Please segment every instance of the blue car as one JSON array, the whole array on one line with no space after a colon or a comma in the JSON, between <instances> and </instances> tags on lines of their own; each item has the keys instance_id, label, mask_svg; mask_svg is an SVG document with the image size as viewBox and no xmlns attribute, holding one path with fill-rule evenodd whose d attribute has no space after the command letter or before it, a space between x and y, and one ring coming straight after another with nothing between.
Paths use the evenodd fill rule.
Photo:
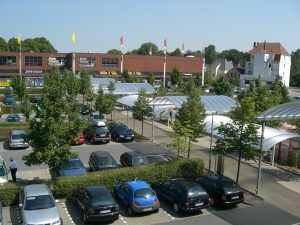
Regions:
<instances>
[{"instance_id":1,"label":"blue car","mask_svg":"<svg viewBox=\"0 0 300 225\"><path fill-rule=\"evenodd\" d=\"M136 181L131 181L125 182L114 187L114 191L117 198L127 207L129 216L133 216L134 214L139 213L154 211L155 213L159 212L160 204L155 192L153 190L146 182L138 180L134 180Z\"/></svg>"},{"instance_id":2,"label":"blue car","mask_svg":"<svg viewBox=\"0 0 300 225\"><path fill-rule=\"evenodd\" d=\"M70 159L67 164L64 165L60 172L60 175L63 176L74 176L78 175L87 174L87 171L84 165L80 159L78 158L73 158L75 159Z\"/></svg>"}]
</instances>

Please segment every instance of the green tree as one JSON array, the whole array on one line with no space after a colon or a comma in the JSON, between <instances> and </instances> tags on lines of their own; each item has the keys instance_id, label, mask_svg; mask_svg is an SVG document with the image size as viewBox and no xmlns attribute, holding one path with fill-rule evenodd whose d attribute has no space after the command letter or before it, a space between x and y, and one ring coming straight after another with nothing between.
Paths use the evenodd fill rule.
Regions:
<instances>
[{"instance_id":1,"label":"green tree","mask_svg":"<svg viewBox=\"0 0 300 225\"><path fill-rule=\"evenodd\" d=\"M7 44L5 40L5 38L4 40L1 36L0 38L0 52L4 52L9 51L8 45Z\"/></svg>"},{"instance_id":2,"label":"green tree","mask_svg":"<svg viewBox=\"0 0 300 225\"><path fill-rule=\"evenodd\" d=\"M20 45L19 47L18 42L16 38L11 38L7 43L8 48L10 52L19 52L20 50Z\"/></svg>"},{"instance_id":3,"label":"green tree","mask_svg":"<svg viewBox=\"0 0 300 225\"><path fill-rule=\"evenodd\" d=\"M176 48L176 49L168 55L173 56L182 56L182 53L180 49L178 48Z\"/></svg>"},{"instance_id":4,"label":"green tree","mask_svg":"<svg viewBox=\"0 0 300 225\"><path fill-rule=\"evenodd\" d=\"M232 95L233 87L230 83L230 82L223 78L225 77L221 76L217 79L217 80L213 82L213 84L214 90L217 95L225 95L231 97Z\"/></svg>"},{"instance_id":5,"label":"green tree","mask_svg":"<svg viewBox=\"0 0 300 225\"><path fill-rule=\"evenodd\" d=\"M271 88L273 100L274 101L273 105L282 104L290 101L289 94L287 87L285 87L281 80L281 79L278 75L277 77Z\"/></svg>"},{"instance_id":6,"label":"green tree","mask_svg":"<svg viewBox=\"0 0 300 225\"><path fill-rule=\"evenodd\" d=\"M148 95L147 95L145 90L143 89L139 91L138 97L133 108L133 118L136 119L141 120L142 122L142 136L143 134L143 124L144 118L145 116L149 116L152 111L152 109L150 105L149 106L150 101Z\"/></svg>"},{"instance_id":7,"label":"green tree","mask_svg":"<svg viewBox=\"0 0 300 225\"><path fill-rule=\"evenodd\" d=\"M168 89L161 84L159 88L157 90L155 95L158 96L166 96L168 92Z\"/></svg>"},{"instance_id":8,"label":"green tree","mask_svg":"<svg viewBox=\"0 0 300 225\"><path fill-rule=\"evenodd\" d=\"M188 139L188 152L187 156L189 159L191 146L191 142L197 142L197 138L198 138L204 135L205 131L204 119L206 118L206 112L204 106L201 101L201 97L199 89L193 88L190 92L187 98L187 102L183 103L180 109L179 109L172 127L175 133Z\"/></svg>"},{"instance_id":9,"label":"green tree","mask_svg":"<svg viewBox=\"0 0 300 225\"><path fill-rule=\"evenodd\" d=\"M11 87L13 88L14 92L18 97L21 102L21 105L23 101L25 96L26 96L27 90L25 85L23 81L22 83L22 78L21 76L17 76L13 78L11 82Z\"/></svg>"},{"instance_id":10,"label":"green tree","mask_svg":"<svg viewBox=\"0 0 300 225\"><path fill-rule=\"evenodd\" d=\"M185 84L183 88L183 92L185 95L189 95L194 91L195 87L195 83L193 78L190 78L186 84Z\"/></svg>"},{"instance_id":11,"label":"green tree","mask_svg":"<svg viewBox=\"0 0 300 225\"><path fill-rule=\"evenodd\" d=\"M236 178L236 184L239 180L240 168L241 159L250 160L259 154L255 147L259 144L259 136L257 130L257 126L254 122L255 117L257 114L255 111L255 105L251 97L245 97L239 101L237 107L230 111L229 116L232 121L231 123L221 124L217 129L218 134L222 137L217 140L216 145L213 149L214 152L218 154L225 155L230 154L236 152L238 153L238 166Z\"/></svg>"},{"instance_id":12,"label":"green tree","mask_svg":"<svg viewBox=\"0 0 300 225\"><path fill-rule=\"evenodd\" d=\"M64 120L63 116L65 104L63 97L65 92L62 77L58 69L53 69L49 75L45 76L44 81L44 86L42 96L42 100L39 109L35 108L35 110L39 118L32 118L29 122L29 132L27 137L34 151L24 156L23 159L28 166L46 164L49 166L50 170L56 173L68 160L77 156L77 154L70 152L71 148L66 139L70 132L65 128L63 120Z\"/></svg>"},{"instance_id":13,"label":"green tree","mask_svg":"<svg viewBox=\"0 0 300 225\"><path fill-rule=\"evenodd\" d=\"M184 137L181 135L173 131L169 131L171 132L168 132L168 136L172 139L172 142L170 143L165 144L166 147L177 153L178 157L179 156L183 154L184 157L186 152L186 151L188 147L188 143L186 142Z\"/></svg>"},{"instance_id":14,"label":"green tree","mask_svg":"<svg viewBox=\"0 0 300 225\"><path fill-rule=\"evenodd\" d=\"M149 55L149 49L152 48L152 55L155 55L153 56L157 55L158 51L158 49L157 45L151 42L146 42L148 43L143 43L140 47L137 52L138 55Z\"/></svg>"},{"instance_id":15,"label":"green tree","mask_svg":"<svg viewBox=\"0 0 300 225\"><path fill-rule=\"evenodd\" d=\"M155 82L155 78L153 74L154 73L149 73L147 78L147 82L153 86L154 86Z\"/></svg>"},{"instance_id":16,"label":"green tree","mask_svg":"<svg viewBox=\"0 0 300 225\"><path fill-rule=\"evenodd\" d=\"M107 87L109 92L107 95L107 97L110 101L110 108L108 110L108 115L110 112L111 116L111 120L113 120L113 113L112 113L115 108L116 102L116 96L114 95L115 87L115 83L111 81L110 81Z\"/></svg>"},{"instance_id":17,"label":"green tree","mask_svg":"<svg viewBox=\"0 0 300 225\"><path fill-rule=\"evenodd\" d=\"M91 92L92 85L91 82L90 76L88 72L86 71L82 71L80 74L81 79L80 80L80 85L79 92L83 97L83 104L85 104L85 96L90 92Z\"/></svg>"},{"instance_id":18,"label":"green tree","mask_svg":"<svg viewBox=\"0 0 300 225\"><path fill-rule=\"evenodd\" d=\"M218 56L218 58L224 58L229 61L232 61L234 66L238 67L239 66L244 66L246 59L247 54L248 53L239 51L236 49L231 49L229 50L225 50L221 52Z\"/></svg>"},{"instance_id":19,"label":"green tree","mask_svg":"<svg viewBox=\"0 0 300 225\"><path fill-rule=\"evenodd\" d=\"M23 113L25 117L27 123L29 121L32 110L31 104L29 100L29 96L27 92L24 97L23 102L20 107L21 114L22 113Z\"/></svg>"},{"instance_id":20,"label":"green tree","mask_svg":"<svg viewBox=\"0 0 300 225\"><path fill-rule=\"evenodd\" d=\"M107 54L120 55L122 55L122 52L120 50L116 49L112 49L108 51L107 50Z\"/></svg>"},{"instance_id":21,"label":"green tree","mask_svg":"<svg viewBox=\"0 0 300 225\"><path fill-rule=\"evenodd\" d=\"M215 49L215 46L214 45L210 45L206 47L205 48L205 62L208 64L214 63L213 62L216 58L217 57L217 53Z\"/></svg>"},{"instance_id":22,"label":"green tree","mask_svg":"<svg viewBox=\"0 0 300 225\"><path fill-rule=\"evenodd\" d=\"M98 96L97 96L95 104L95 108L99 113L100 114L111 114L115 106L115 101L111 93L107 94L105 94L102 88L102 87L99 86L98 92Z\"/></svg>"},{"instance_id":23,"label":"green tree","mask_svg":"<svg viewBox=\"0 0 300 225\"><path fill-rule=\"evenodd\" d=\"M174 68L171 74L171 81L172 85L177 85L181 82L182 76L180 72L179 72L177 68Z\"/></svg>"},{"instance_id":24,"label":"green tree","mask_svg":"<svg viewBox=\"0 0 300 225\"><path fill-rule=\"evenodd\" d=\"M297 51L291 53L291 64L290 79L290 84L291 86L300 87L300 49L295 50Z\"/></svg>"}]
</instances>

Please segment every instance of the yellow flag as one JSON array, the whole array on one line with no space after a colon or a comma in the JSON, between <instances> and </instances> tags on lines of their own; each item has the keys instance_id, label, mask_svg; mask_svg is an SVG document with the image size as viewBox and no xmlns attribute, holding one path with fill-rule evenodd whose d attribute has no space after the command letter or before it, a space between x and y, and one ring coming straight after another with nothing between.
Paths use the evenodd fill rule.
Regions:
<instances>
[{"instance_id":1,"label":"yellow flag","mask_svg":"<svg viewBox=\"0 0 300 225\"><path fill-rule=\"evenodd\" d=\"M73 33L72 36L72 41L74 44L76 39L75 38L75 33Z\"/></svg>"},{"instance_id":2,"label":"yellow flag","mask_svg":"<svg viewBox=\"0 0 300 225\"><path fill-rule=\"evenodd\" d=\"M19 46L21 43L21 38L19 34L17 42Z\"/></svg>"}]
</instances>

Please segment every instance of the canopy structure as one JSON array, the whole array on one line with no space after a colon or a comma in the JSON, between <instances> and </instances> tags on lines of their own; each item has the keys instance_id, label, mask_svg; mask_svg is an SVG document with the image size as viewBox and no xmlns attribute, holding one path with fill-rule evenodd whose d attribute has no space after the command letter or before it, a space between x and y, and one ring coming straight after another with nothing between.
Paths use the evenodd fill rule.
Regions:
<instances>
[{"instance_id":1,"label":"canopy structure","mask_svg":"<svg viewBox=\"0 0 300 225\"><path fill-rule=\"evenodd\" d=\"M201 96L201 101L204 105L207 114L224 114L228 113L231 109L231 108L236 106L236 103L234 99L227 96L220 95L218 96ZM150 103L150 105L161 106L165 105L166 106L173 106L173 108L179 109L183 103L187 101L187 97L185 96L163 96L161 97L157 97L153 99Z\"/></svg>"},{"instance_id":2,"label":"canopy structure","mask_svg":"<svg viewBox=\"0 0 300 225\"><path fill-rule=\"evenodd\" d=\"M155 92L155 90L153 86L151 84L147 83L115 83L115 89L113 92L114 95L137 95L143 88L147 94L151 94Z\"/></svg>"},{"instance_id":3,"label":"canopy structure","mask_svg":"<svg viewBox=\"0 0 300 225\"><path fill-rule=\"evenodd\" d=\"M124 96L118 99L117 98L117 103L118 103L127 107L133 107L135 104L136 99L137 101L138 95L127 95L129 96Z\"/></svg>"},{"instance_id":4,"label":"canopy structure","mask_svg":"<svg viewBox=\"0 0 300 225\"><path fill-rule=\"evenodd\" d=\"M100 85L103 89L103 90L107 90L107 87L111 81L112 82L115 83L116 81L115 79L111 78L95 78L91 77L90 80L91 80L92 88L92 89L94 93L98 93L98 89Z\"/></svg>"}]
</instances>

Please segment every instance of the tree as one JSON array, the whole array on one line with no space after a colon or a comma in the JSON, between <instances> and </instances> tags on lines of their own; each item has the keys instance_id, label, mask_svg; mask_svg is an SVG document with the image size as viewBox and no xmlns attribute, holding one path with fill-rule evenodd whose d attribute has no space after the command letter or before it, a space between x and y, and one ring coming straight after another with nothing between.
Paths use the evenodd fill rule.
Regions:
<instances>
[{"instance_id":1,"label":"tree","mask_svg":"<svg viewBox=\"0 0 300 225\"><path fill-rule=\"evenodd\" d=\"M27 90L25 85L23 81L22 80L21 76L17 76L12 79L11 86L18 97L20 100L22 105L22 102L27 93Z\"/></svg>"},{"instance_id":2,"label":"tree","mask_svg":"<svg viewBox=\"0 0 300 225\"><path fill-rule=\"evenodd\" d=\"M85 102L85 97L91 90L92 86L89 74L87 71L82 71L80 75L81 79L80 80L80 84L79 93L82 94L83 98L83 105Z\"/></svg>"},{"instance_id":3,"label":"tree","mask_svg":"<svg viewBox=\"0 0 300 225\"><path fill-rule=\"evenodd\" d=\"M218 57L219 58L224 58L229 61L232 61L234 66L238 67L240 66L244 66L246 59L247 52L242 52L235 49L231 49L229 50L225 50L220 53Z\"/></svg>"},{"instance_id":4,"label":"tree","mask_svg":"<svg viewBox=\"0 0 300 225\"><path fill-rule=\"evenodd\" d=\"M68 129L64 127L63 117L65 102L63 98L65 92L62 77L58 69L53 69L49 75L45 76L44 81L44 86L42 96L42 100L40 104L39 110L34 109L38 115L39 118L32 118L29 122L29 132L27 137L34 151L28 154L30 155L25 155L23 159L28 166L46 164L49 166L50 170L56 173L68 160L77 156L77 154L70 152L71 148L66 138L69 134Z\"/></svg>"},{"instance_id":5,"label":"tree","mask_svg":"<svg viewBox=\"0 0 300 225\"><path fill-rule=\"evenodd\" d=\"M182 56L182 53L180 49L178 48L176 48L176 49L168 55L173 56Z\"/></svg>"},{"instance_id":6,"label":"tree","mask_svg":"<svg viewBox=\"0 0 300 225\"><path fill-rule=\"evenodd\" d=\"M21 105L20 109L21 113L23 113L25 117L27 123L29 121L32 110L31 104L29 100L29 96L27 92L24 97L23 102Z\"/></svg>"},{"instance_id":7,"label":"tree","mask_svg":"<svg viewBox=\"0 0 300 225\"><path fill-rule=\"evenodd\" d=\"M19 52L20 50L20 46L18 44L18 40L15 38L11 38L7 43L8 48L10 52Z\"/></svg>"},{"instance_id":8,"label":"tree","mask_svg":"<svg viewBox=\"0 0 300 225\"><path fill-rule=\"evenodd\" d=\"M0 52L4 52L9 51L8 45L7 45L6 41L2 38L0 36Z\"/></svg>"},{"instance_id":9,"label":"tree","mask_svg":"<svg viewBox=\"0 0 300 225\"><path fill-rule=\"evenodd\" d=\"M100 114L111 114L115 106L115 100L111 94L105 94L101 86L99 86L98 92L98 96L97 96L95 104L95 108L99 113Z\"/></svg>"},{"instance_id":10,"label":"tree","mask_svg":"<svg viewBox=\"0 0 300 225\"><path fill-rule=\"evenodd\" d=\"M194 91L195 87L195 83L193 78L190 78L186 84L185 84L183 88L183 92L185 95L189 95Z\"/></svg>"},{"instance_id":11,"label":"tree","mask_svg":"<svg viewBox=\"0 0 300 225\"><path fill-rule=\"evenodd\" d=\"M40 37L36 38L29 38L21 41L22 46L21 51L24 52L57 52L57 51L47 39L43 37ZM20 48L19 50L20 47L16 38L12 38L8 41L7 46L7 50L11 52L19 52Z\"/></svg>"},{"instance_id":12,"label":"tree","mask_svg":"<svg viewBox=\"0 0 300 225\"><path fill-rule=\"evenodd\" d=\"M216 145L212 151L218 154L225 155L236 152L238 153L238 166L236 178L236 184L239 180L240 167L241 159L250 160L259 155L258 150L253 146L257 146L259 143L259 136L257 130L257 126L254 121L256 114L255 109L255 105L251 97L245 97L239 101L237 107L230 111L229 116L232 121L231 123L221 124L218 128L217 126L217 131L221 138L217 139Z\"/></svg>"},{"instance_id":13,"label":"tree","mask_svg":"<svg viewBox=\"0 0 300 225\"><path fill-rule=\"evenodd\" d=\"M153 56L157 55L158 51L158 49L157 45L151 42L146 42L148 43L143 43L137 51L137 54L140 55L149 55L149 49L152 48L152 55L155 55Z\"/></svg>"},{"instance_id":14,"label":"tree","mask_svg":"<svg viewBox=\"0 0 300 225\"><path fill-rule=\"evenodd\" d=\"M122 52L120 50L116 49L112 49L108 51L107 50L107 54L120 55L122 55Z\"/></svg>"},{"instance_id":15,"label":"tree","mask_svg":"<svg viewBox=\"0 0 300 225\"><path fill-rule=\"evenodd\" d=\"M112 115L113 115L112 113L115 108L116 102L116 96L114 95L115 87L115 83L111 81L110 81L107 87L109 92L107 96L107 98L111 101L110 106L110 108L108 110L111 115L111 120L113 119Z\"/></svg>"},{"instance_id":16,"label":"tree","mask_svg":"<svg viewBox=\"0 0 300 225\"><path fill-rule=\"evenodd\" d=\"M290 85L293 86L300 87L300 49L295 50L297 51L291 53L291 67L290 76L291 80L290 81Z\"/></svg>"},{"instance_id":17,"label":"tree","mask_svg":"<svg viewBox=\"0 0 300 225\"><path fill-rule=\"evenodd\" d=\"M161 84L159 88L157 90L155 95L158 96L166 96L168 92L168 89Z\"/></svg>"},{"instance_id":18,"label":"tree","mask_svg":"<svg viewBox=\"0 0 300 225\"><path fill-rule=\"evenodd\" d=\"M207 47L205 47L205 61L207 64L211 64L216 58L217 57L217 53L215 49L215 46L214 45L210 45Z\"/></svg>"},{"instance_id":19,"label":"tree","mask_svg":"<svg viewBox=\"0 0 300 225\"><path fill-rule=\"evenodd\" d=\"M136 119L141 120L142 122L142 136L143 134L143 124L144 118L145 116L149 116L152 111L152 109L150 105L149 106L150 101L148 95L147 95L145 90L143 89L142 88L139 92L138 97L133 108L133 118Z\"/></svg>"},{"instance_id":20,"label":"tree","mask_svg":"<svg viewBox=\"0 0 300 225\"><path fill-rule=\"evenodd\" d=\"M171 81L172 85L177 85L181 82L182 76L180 72L179 72L177 68L174 68L171 75Z\"/></svg>"},{"instance_id":21,"label":"tree","mask_svg":"<svg viewBox=\"0 0 300 225\"><path fill-rule=\"evenodd\" d=\"M181 135L173 131L169 131L171 132L168 132L169 137L173 138L172 139L172 142L164 145L168 148L176 152L179 157L182 153L184 157L185 155L187 147L188 149L188 144L185 140L185 138Z\"/></svg>"},{"instance_id":22,"label":"tree","mask_svg":"<svg viewBox=\"0 0 300 225\"><path fill-rule=\"evenodd\" d=\"M154 86L155 82L155 78L153 74L154 73L149 73L147 78L147 82L153 86Z\"/></svg>"},{"instance_id":23,"label":"tree","mask_svg":"<svg viewBox=\"0 0 300 225\"><path fill-rule=\"evenodd\" d=\"M274 101L273 105L282 104L288 102L290 102L289 93L287 88L282 82L280 77L278 76L277 75L276 79L271 88L272 94L272 95Z\"/></svg>"},{"instance_id":24,"label":"tree","mask_svg":"<svg viewBox=\"0 0 300 225\"><path fill-rule=\"evenodd\" d=\"M203 136L205 132L205 128L204 121L206 114L204 106L201 101L200 93L199 89L193 88L190 92L187 98L187 102L183 103L177 114L174 122L172 125L173 130L177 135L182 136L188 139L188 152L187 156L189 159L191 146L191 142L197 142L197 138Z\"/></svg>"},{"instance_id":25,"label":"tree","mask_svg":"<svg viewBox=\"0 0 300 225\"><path fill-rule=\"evenodd\" d=\"M215 81L213 83L214 90L217 95L225 95L230 97L232 96L233 86L228 82L230 81L225 80L223 76L220 77Z\"/></svg>"}]
</instances>

